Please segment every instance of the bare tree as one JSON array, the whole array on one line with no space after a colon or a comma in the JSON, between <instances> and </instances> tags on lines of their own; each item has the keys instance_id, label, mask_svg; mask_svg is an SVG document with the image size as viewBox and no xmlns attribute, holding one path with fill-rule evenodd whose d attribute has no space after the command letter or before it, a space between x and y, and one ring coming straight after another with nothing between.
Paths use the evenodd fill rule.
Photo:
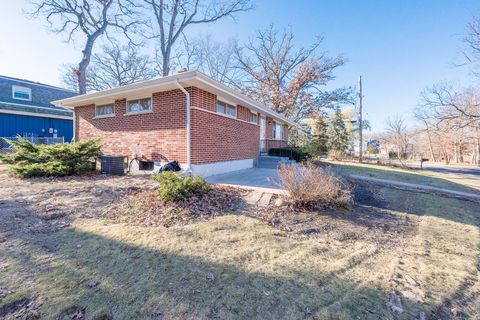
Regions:
<instances>
[{"instance_id":1,"label":"bare tree","mask_svg":"<svg viewBox=\"0 0 480 320\"><path fill-rule=\"evenodd\" d=\"M480 59L480 17L474 17L471 22L467 24L467 33L464 39L463 39L466 46L465 50L463 50L463 55L466 60L466 64L473 64L473 74L478 77L480 76L480 70L478 70Z\"/></svg>"},{"instance_id":2,"label":"bare tree","mask_svg":"<svg viewBox=\"0 0 480 320\"><path fill-rule=\"evenodd\" d=\"M75 71L78 77L78 87L80 95L86 93L87 89L87 69L90 62L95 42L100 37L105 34L112 28L120 30L125 33L132 27L138 23L134 18L135 14L133 10L134 6L125 6L121 0L85 0L81 1L73 0L35 0L33 3L32 17L44 17L49 24L53 32L58 34L67 33L67 42L72 42L76 34L82 34L86 39L82 51L82 57Z\"/></svg>"},{"instance_id":3,"label":"bare tree","mask_svg":"<svg viewBox=\"0 0 480 320\"><path fill-rule=\"evenodd\" d=\"M450 85L444 84L438 84L424 90L421 95L421 106L427 109L429 113L429 117L435 119L439 122L458 120L455 125L466 127L464 126L477 125L480 123L480 92L475 88L468 88L459 90Z\"/></svg>"},{"instance_id":4,"label":"bare tree","mask_svg":"<svg viewBox=\"0 0 480 320\"><path fill-rule=\"evenodd\" d=\"M201 52L199 40L195 39L188 39L183 33L181 39L175 49L170 59L170 70L180 69L184 69L188 70L193 69L199 69L199 63L201 55ZM154 57L155 65L155 69L158 74L162 75L163 65L163 57L161 52L162 51L155 47L155 53Z\"/></svg>"},{"instance_id":5,"label":"bare tree","mask_svg":"<svg viewBox=\"0 0 480 320\"><path fill-rule=\"evenodd\" d=\"M152 34L148 37L158 39L159 43L159 52L162 62L161 67L162 75L166 76L171 73L171 57L174 47L182 33L184 33L187 27L191 25L211 23L226 17L234 17L236 13L251 10L250 0L143 0L145 7L148 11L153 13L153 18L151 22Z\"/></svg>"},{"instance_id":6,"label":"bare tree","mask_svg":"<svg viewBox=\"0 0 480 320\"><path fill-rule=\"evenodd\" d=\"M340 56L333 58L327 57L325 53L317 53L323 39L319 38L308 48L302 47L295 51L294 44L294 36L292 32L284 32L280 34L271 26L265 30L258 31L255 39L250 41L241 48L237 48L236 53L240 68L248 75L243 80L244 91L251 96L269 106L275 111L284 115L297 122L317 114L319 110L325 107L332 107L343 102L352 102L351 89L340 89L330 92L322 88L330 81L334 79L333 71L344 64L344 59Z\"/></svg>"},{"instance_id":7,"label":"bare tree","mask_svg":"<svg viewBox=\"0 0 480 320\"><path fill-rule=\"evenodd\" d=\"M424 107L417 107L414 111L414 116L421 124L422 122L423 127L420 132L424 132L426 134L428 141L429 150L432 161L436 162L436 158L433 146L432 137L432 125L430 122L429 116Z\"/></svg>"},{"instance_id":8,"label":"bare tree","mask_svg":"<svg viewBox=\"0 0 480 320\"><path fill-rule=\"evenodd\" d=\"M120 45L115 41L111 41L111 45L102 47L102 52L93 54L86 78L87 91L99 91L129 84L139 81L154 78L157 74L153 67L153 63L147 55L143 55L139 53L139 46L127 45ZM64 75L62 81L67 88L76 88L78 84L73 66L68 65L64 67Z\"/></svg>"},{"instance_id":9,"label":"bare tree","mask_svg":"<svg viewBox=\"0 0 480 320\"><path fill-rule=\"evenodd\" d=\"M225 43L214 42L210 35L201 38L197 41L199 50L198 69L216 80L234 87L240 88L242 79L244 75L243 70L237 67L238 65L236 58L236 49L237 45L236 40L231 39Z\"/></svg>"},{"instance_id":10,"label":"bare tree","mask_svg":"<svg viewBox=\"0 0 480 320\"><path fill-rule=\"evenodd\" d=\"M405 157L407 153L410 139L410 137L405 121L406 120L402 117L398 115L387 119L386 124L387 125L386 132L384 139L394 147L398 160L403 163L402 161Z\"/></svg>"}]
</instances>

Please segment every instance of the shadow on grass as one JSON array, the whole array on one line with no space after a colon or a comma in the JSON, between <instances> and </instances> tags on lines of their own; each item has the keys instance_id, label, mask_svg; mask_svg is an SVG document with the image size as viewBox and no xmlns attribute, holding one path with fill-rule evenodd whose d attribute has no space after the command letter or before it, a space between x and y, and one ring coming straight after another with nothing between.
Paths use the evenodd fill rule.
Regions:
<instances>
[{"instance_id":1,"label":"shadow on grass","mask_svg":"<svg viewBox=\"0 0 480 320\"><path fill-rule=\"evenodd\" d=\"M344 265L328 273L305 270L285 270L281 273L250 271L243 264L249 257L240 252L235 256L235 262L226 263L216 257L215 253L192 255L181 248L162 249L136 245L105 237L100 234L84 232L76 229L56 229L40 224L44 219L41 214L28 207L18 216L1 215L0 234L9 233L9 239L18 240L22 243L0 251L0 258L19 266L25 271L24 278L11 280L16 282L29 281L35 283L31 288L33 295L40 295L39 299L45 299L43 312L46 318L53 318L65 311L86 308L86 317L129 319L299 319L307 318L326 319L407 319L418 318L420 311L430 312L435 307L404 301L404 308L409 311L401 314L392 313L387 306L386 292L381 289L347 277ZM360 205L389 208L393 204L395 210L417 215L432 215L459 222L478 225L478 217L470 205L453 199L443 202L436 197L383 188L379 191L385 197L381 202L373 195L366 195L373 190L359 190L364 197ZM356 212L357 216L335 213L335 218L366 226L373 221L382 225L386 212L376 209L372 211ZM466 212L449 214L445 204L452 204ZM16 232L19 225L23 223L32 227L24 232ZM15 203L2 202L0 210L19 205ZM456 292L461 292L466 284L461 284ZM185 246L195 246L195 242L188 242ZM11 277L22 273L10 272ZM398 221L392 220L393 229ZM429 202L420 199L429 197ZM230 249L235 252L235 243ZM11 219L10 223L5 223L5 219ZM212 248L219 244L212 243Z\"/></svg>"},{"instance_id":2,"label":"shadow on grass","mask_svg":"<svg viewBox=\"0 0 480 320\"><path fill-rule=\"evenodd\" d=\"M372 207L375 210L379 208L397 211L420 216L431 216L477 227L480 227L480 212L478 208L480 204L478 202L459 199L441 196L434 194L415 191L401 190L384 186L378 186L373 183L363 182L359 182L354 187L354 199L357 205Z\"/></svg>"},{"instance_id":3,"label":"shadow on grass","mask_svg":"<svg viewBox=\"0 0 480 320\"><path fill-rule=\"evenodd\" d=\"M86 309L86 318L107 319L240 319L302 319L306 318L321 319L409 319L416 316L428 307L404 301L404 308L410 310L401 314L393 314L387 306L386 292L345 277L344 266L336 272L323 273L306 270L283 270L282 275L274 276L275 272L248 271L242 262L250 258L240 253L235 257L236 263L215 260L215 253L193 256L180 248L172 249L141 246L70 228L36 233L10 233L10 240L20 240L21 245L12 246L0 253L3 260L19 266L10 276L23 275L24 279L10 279L19 282L30 279L32 294L44 301L43 318L53 318L66 315L65 310ZM186 246L195 246L195 243L189 242ZM236 249L233 243L231 251Z\"/></svg>"}]
</instances>

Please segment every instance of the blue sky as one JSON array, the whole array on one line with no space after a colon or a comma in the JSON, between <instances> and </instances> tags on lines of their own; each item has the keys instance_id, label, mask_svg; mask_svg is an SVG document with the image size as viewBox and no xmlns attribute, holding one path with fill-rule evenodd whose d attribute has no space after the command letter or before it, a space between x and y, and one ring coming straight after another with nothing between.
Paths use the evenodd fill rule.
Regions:
<instances>
[{"instance_id":1,"label":"blue sky","mask_svg":"<svg viewBox=\"0 0 480 320\"><path fill-rule=\"evenodd\" d=\"M200 33L210 33L214 39L222 41L235 36L244 41L252 36L257 29L265 27L272 23L279 29L290 28L295 34L298 45L309 45L316 35L323 35L325 39L323 49L333 55L341 54L349 61L336 74L337 78L330 86L346 86L355 84L360 74L364 80L364 107L374 131L382 130L387 117L396 114L408 116L417 103L419 94L423 88L440 81L451 81L459 85L469 85L472 80L468 68L455 67L454 63L461 58L462 38L465 33L465 27L475 14L480 14L480 2L473 0L301 0L292 1L256 0L254 11L239 15L235 21L228 19L212 25L190 29L191 34ZM2 0L0 14L0 74L29 79L55 85L60 85L60 66L65 63L77 62L80 56L80 41L77 46L64 43L61 36L49 33L43 21L26 19L21 9L28 7L28 1L14 0Z\"/></svg>"}]
</instances>

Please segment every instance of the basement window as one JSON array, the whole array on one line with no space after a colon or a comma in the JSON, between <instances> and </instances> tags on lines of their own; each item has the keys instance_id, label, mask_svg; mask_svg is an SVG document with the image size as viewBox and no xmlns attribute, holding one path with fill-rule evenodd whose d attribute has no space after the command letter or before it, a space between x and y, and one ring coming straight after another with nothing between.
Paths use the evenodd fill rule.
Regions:
<instances>
[{"instance_id":1,"label":"basement window","mask_svg":"<svg viewBox=\"0 0 480 320\"><path fill-rule=\"evenodd\" d=\"M95 116L98 117L103 117L114 116L115 112L114 105L113 103L111 104L99 105L95 106Z\"/></svg>"},{"instance_id":2,"label":"basement window","mask_svg":"<svg viewBox=\"0 0 480 320\"><path fill-rule=\"evenodd\" d=\"M139 164L139 170L144 171L153 171L154 169L154 162L146 161L140 161Z\"/></svg>"},{"instance_id":3,"label":"basement window","mask_svg":"<svg viewBox=\"0 0 480 320\"><path fill-rule=\"evenodd\" d=\"M217 101L216 110L217 113L221 113L231 117L236 117L236 107L226 103L219 101Z\"/></svg>"},{"instance_id":4,"label":"basement window","mask_svg":"<svg viewBox=\"0 0 480 320\"><path fill-rule=\"evenodd\" d=\"M31 93L31 89L27 87L25 87L13 85L12 88L12 98L20 100L30 101L32 100Z\"/></svg>"}]
</instances>

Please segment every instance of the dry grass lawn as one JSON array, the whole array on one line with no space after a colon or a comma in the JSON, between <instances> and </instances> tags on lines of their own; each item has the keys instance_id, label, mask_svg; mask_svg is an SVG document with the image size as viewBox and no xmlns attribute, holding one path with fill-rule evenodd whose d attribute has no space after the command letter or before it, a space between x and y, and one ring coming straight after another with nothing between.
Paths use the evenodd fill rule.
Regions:
<instances>
[{"instance_id":1,"label":"dry grass lawn","mask_svg":"<svg viewBox=\"0 0 480 320\"><path fill-rule=\"evenodd\" d=\"M50 319L430 319L478 319L480 315L479 249L480 241L480 216L478 203L365 185L357 188L357 204L350 210L341 212L301 213L289 218L276 217L266 221L253 208L182 226L146 228L102 219L100 214L110 202L118 200L128 189L150 187L151 181L141 177L108 177L20 180L6 176L4 168L0 168L0 318L12 319L16 317Z\"/></svg>"},{"instance_id":2,"label":"dry grass lawn","mask_svg":"<svg viewBox=\"0 0 480 320\"><path fill-rule=\"evenodd\" d=\"M426 170L412 169L407 169L363 163L350 162L332 161L322 160L322 163L333 166L336 171L341 174L350 174L370 177L382 179L395 180L410 183L414 183L466 192L474 193L480 191L480 184L479 180L470 179L453 174L448 174Z\"/></svg>"}]
</instances>

